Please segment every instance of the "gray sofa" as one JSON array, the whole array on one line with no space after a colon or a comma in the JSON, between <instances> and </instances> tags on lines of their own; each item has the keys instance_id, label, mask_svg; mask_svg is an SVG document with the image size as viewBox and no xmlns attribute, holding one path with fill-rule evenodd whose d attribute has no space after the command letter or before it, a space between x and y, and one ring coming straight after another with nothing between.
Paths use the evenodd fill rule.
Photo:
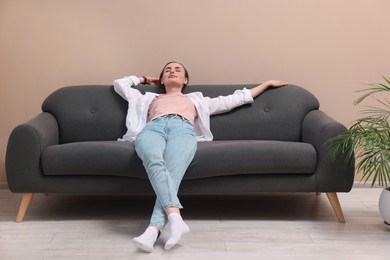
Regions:
<instances>
[{"instance_id":1,"label":"gray sofa","mask_svg":"<svg viewBox=\"0 0 390 260\"><path fill-rule=\"evenodd\" d=\"M338 219L341 223L345 222L336 192L349 192L353 184L354 172L354 163L346 164L341 159L331 160L327 146L327 140L347 129L319 109L319 102L310 92L298 86L290 85L285 87L269 89L257 98L253 104L243 106L227 113L211 117L211 129L214 135L214 140L210 142L199 142L195 158L188 169L178 194L243 194L265 192L326 192ZM24 194L16 221L22 222L34 193L93 194L120 194L143 195L154 194L141 162L134 150L134 143L117 141L126 132L125 123L127 104L109 85L69 86L59 89L46 98L42 106L42 112L31 120L16 127L10 135L6 156L6 169L8 185L12 192ZM250 88L255 85L194 85L186 87L185 91L200 91L206 96L230 95L236 89L246 87ZM136 87L142 92L147 91L161 92L158 87L140 85Z\"/></svg>"}]
</instances>

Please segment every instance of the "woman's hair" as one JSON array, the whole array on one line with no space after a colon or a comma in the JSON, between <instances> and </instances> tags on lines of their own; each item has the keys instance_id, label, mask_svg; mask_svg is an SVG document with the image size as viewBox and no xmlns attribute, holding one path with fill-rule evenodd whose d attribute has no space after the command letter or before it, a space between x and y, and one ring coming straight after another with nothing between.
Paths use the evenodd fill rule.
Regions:
<instances>
[{"instance_id":1,"label":"woman's hair","mask_svg":"<svg viewBox=\"0 0 390 260\"><path fill-rule=\"evenodd\" d=\"M187 84L185 84L184 83L183 88L187 86L189 81L189 75L187 70L184 65L179 62L173 61L171 61L167 63L163 68L160 74L159 79L159 84L161 88L162 86L165 90L165 88L164 84L161 84L161 80L163 76L165 68L170 64L173 63L177 63L179 64L184 68L185 76L187 79Z\"/></svg>"}]
</instances>

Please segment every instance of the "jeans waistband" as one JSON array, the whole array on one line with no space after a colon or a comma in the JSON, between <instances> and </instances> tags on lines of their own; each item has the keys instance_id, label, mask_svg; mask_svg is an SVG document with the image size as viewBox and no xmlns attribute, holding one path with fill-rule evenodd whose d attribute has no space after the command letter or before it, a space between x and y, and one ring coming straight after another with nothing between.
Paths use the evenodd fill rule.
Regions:
<instances>
[{"instance_id":1,"label":"jeans waistband","mask_svg":"<svg viewBox=\"0 0 390 260\"><path fill-rule=\"evenodd\" d=\"M174 118L180 119L184 121L188 121L189 123L189 120L182 116L178 114L166 114L168 115L164 115L156 118L152 120L152 121L162 118L171 118L176 119Z\"/></svg>"},{"instance_id":2,"label":"jeans waistband","mask_svg":"<svg viewBox=\"0 0 390 260\"><path fill-rule=\"evenodd\" d=\"M160 117L165 118L177 118L188 121L186 118L178 114L168 114Z\"/></svg>"}]
</instances>

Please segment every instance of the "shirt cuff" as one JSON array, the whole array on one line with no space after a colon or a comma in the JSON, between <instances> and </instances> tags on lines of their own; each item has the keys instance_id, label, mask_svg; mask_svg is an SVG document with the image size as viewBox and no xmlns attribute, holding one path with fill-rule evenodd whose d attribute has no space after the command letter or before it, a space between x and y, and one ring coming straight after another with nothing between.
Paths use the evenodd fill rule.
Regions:
<instances>
[{"instance_id":1,"label":"shirt cuff","mask_svg":"<svg viewBox=\"0 0 390 260\"><path fill-rule=\"evenodd\" d=\"M140 81L138 77L137 76L133 76L133 75L131 76L125 77L131 81L133 86L136 86L140 84Z\"/></svg>"},{"instance_id":2,"label":"shirt cuff","mask_svg":"<svg viewBox=\"0 0 390 260\"><path fill-rule=\"evenodd\" d=\"M244 95L244 99L245 103L251 103L255 100L253 98L250 90L246 88L243 89Z\"/></svg>"}]
</instances>

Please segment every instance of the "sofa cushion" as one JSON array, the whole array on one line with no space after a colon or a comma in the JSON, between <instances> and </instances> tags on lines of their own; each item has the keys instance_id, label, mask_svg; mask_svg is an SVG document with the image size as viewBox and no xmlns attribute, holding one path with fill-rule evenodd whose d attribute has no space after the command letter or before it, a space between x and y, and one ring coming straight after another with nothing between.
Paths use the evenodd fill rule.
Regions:
<instances>
[{"instance_id":1,"label":"sofa cushion","mask_svg":"<svg viewBox=\"0 0 390 260\"><path fill-rule=\"evenodd\" d=\"M198 143L198 149L195 157L190 166L185 178L190 179L219 176L247 174L310 174L314 173L317 162L317 156L315 148L311 144L298 142L247 140L234 140L230 141L217 141Z\"/></svg>"},{"instance_id":2,"label":"sofa cushion","mask_svg":"<svg viewBox=\"0 0 390 260\"><path fill-rule=\"evenodd\" d=\"M319 102L310 92L305 89L292 85L280 88L270 88L256 98L252 104L244 105L229 112L211 116L210 122L211 126L211 131L214 136L214 140L271 140L290 141L297 142L302 141L302 124L305 117L310 111L315 110L319 108ZM206 96L227 95L233 93L235 89L246 87L251 88L256 85L246 85L242 86L236 85L228 85L217 87L209 86L188 86L189 91L197 90L202 92Z\"/></svg>"},{"instance_id":3,"label":"sofa cushion","mask_svg":"<svg viewBox=\"0 0 390 260\"><path fill-rule=\"evenodd\" d=\"M89 86L79 86L65 87L57 90L47 97L42 105L42 111L50 113L56 118L59 129L59 143L90 141L107 141L116 140L126 132L125 119L128 105L126 101L119 96L114 90L112 86L100 85L91 85Z\"/></svg>"},{"instance_id":4,"label":"sofa cushion","mask_svg":"<svg viewBox=\"0 0 390 260\"><path fill-rule=\"evenodd\" d=\"M239 140L231 141L215 141L198 143L198 148L194 159L185 175L185 179L193 179L219 176L248 174L310 174L314 172L316 165L316 151L312 144L296 142ZM42 167L45 175L99 175L122 176L141 178L147 178L141 161L136 154L134 148L134 143L113 141L98 141L94 142L78 142L46 147L42 154Z\"/></svg>"},{"instance_id":5,"label":"sofa cushion","mask_svg":"<svg viewBox=\"0 0 390 260\"><path fill-rule=\"evenodd\" d=\"M134 144L129 142L109 141L90 141L88 142L79 142L50 146L45 149L42 153L42 167L45 175L104 175L121 176L138 177L142 178L146 177L142 162L135 153Z\"/></svg>"}]
</instances>

